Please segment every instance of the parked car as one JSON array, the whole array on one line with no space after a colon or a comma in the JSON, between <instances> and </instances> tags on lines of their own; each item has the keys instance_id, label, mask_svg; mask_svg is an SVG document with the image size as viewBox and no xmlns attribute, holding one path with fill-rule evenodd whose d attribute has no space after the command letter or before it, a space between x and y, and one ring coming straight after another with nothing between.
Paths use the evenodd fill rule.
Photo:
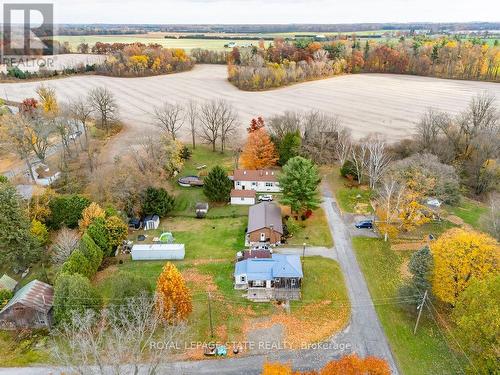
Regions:
<instances>
[{"instance_id":1,"label":"parked car","mask_svg":"<svg viewBox=\"0 0 500 375\"><path fill-rule=\"evenodd\" d=\"M355 224L355 227L359 229L372 229L373 227L373 221L371 220L363 220Z\"/></svg>"},{"instance_id":2,"label":"parked car","mask_svg":"<svg viewBox=\"0 0 500 375\"><path fill-rule=\"evenodd\" d=\"M271 195L263 195L259 196L258 200L261 202L265 202L266 201L268 202L273 201L273 196Z\"/></svg>"}]
</instances>

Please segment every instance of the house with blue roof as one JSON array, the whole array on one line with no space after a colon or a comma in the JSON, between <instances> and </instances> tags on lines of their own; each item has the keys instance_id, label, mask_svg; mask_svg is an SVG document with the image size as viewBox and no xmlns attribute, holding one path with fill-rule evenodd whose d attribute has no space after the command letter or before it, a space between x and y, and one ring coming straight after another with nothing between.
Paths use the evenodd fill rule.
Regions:
<instances>
[{"instance_id":1,"label":"house with blue roof","mask_svg":"<svg viewBox=\"0 0 500 375\"><path fill-rule=\"evenodd\" d=\"M234 275L234 289L247 291L246 297L250 300L258 302L275 300L280 301L299 300L301 297L301 286L303 275L302 266L299 255L294 255L272 254L271 258L256 258L246 259L236 263Z\"/></svg>"}]
</instances>

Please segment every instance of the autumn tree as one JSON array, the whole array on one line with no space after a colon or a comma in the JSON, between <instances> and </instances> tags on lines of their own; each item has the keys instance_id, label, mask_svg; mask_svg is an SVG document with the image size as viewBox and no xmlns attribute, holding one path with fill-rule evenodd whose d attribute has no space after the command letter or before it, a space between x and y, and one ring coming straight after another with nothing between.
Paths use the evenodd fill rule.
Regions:
<instances>
[{"instance_id":1,"label":"autumn tree","mask_svg":"<svg viewBox=\"0 0 500 375\"><path fill-rule=\"evenodd\" d=\"M257 120L255 129L251 126L249 129L248 138L241 155L241 164L244 169L251 169L253 170L264 169L275 166L279 158L275 148L275 146L263 125L261 127Z\"/></svg>"},{"instance_id":2,"label":"autumn tree","mask_svg":"<svg viewBox=\"0 0 500 375\"><path fill-rule=\"evenodd\" d=\"M480 232L458 228L453 228L444 233L432 244L431 249L434 261L434 268L432 278L432 285L434 294L443 301L455 305L462 292L466 290L473 278L480 280L498 271L498 266L500 259L500 250L497 241L488 235Z\"/></svg>"},{"instance_id":3,"label":"autumn tree","mask_svg":"<svg viewBox=\"0 0 500 375\"><path fill-rule=\"evenodd\" d=\"M82 211L82 217L79 221L79 227L80 233L84 233L88 227L92 222L96 218L105 218L105 211L97 203L93 202Z\"/></svg>"},{"instance_id":4,"label":"autumn tree","mask_svg":"<svg viewBox=\"0 0 500 375\"><path fill-rule=\"evenodd\" d=\"M267 360L263 365L263 367L261 375L293 375L294 373L292 369L291 365L287 364L267 362Z\"/></svg>"},{"instance_id":5,"label":"autumn tree","mask_svg":"<svg viewBox=\"0 0 500 375\"><path fill-rule=\"evenodd\" d=\"M284 167L282 174L278 177L279 183L283 193L281 201L284 204L290 206L292 212L297 213L301 213L305 211L315 209L319 206L320 200L318 196L318 187L321 180L317 167L309 160L299 156L290 159Z\"/></svg>"},{"instance_id":6,"label":"autumn tree","mask_svg":"<svg viewBox=\"0 0 500 375\"><path fill-rule=\"evenodd\" d=\"M170 261L164 267L157 281L156 293L157 293L158 302L157 306L164 319L169 322L176 322L186 320L192 311L192 304L191 293L185 283L184 279L179 271Z\"/></svg>"},{"instance_id":7,"label":"autumn tree","mask_svg":"<svg viewBox=\"0 0 500 375\"><path fill-rule=\"evenodd\" d=\"M453 320L456 324L455 333L462 343L472 360L470 368L471 373L494 374L498 369L498 349L500 345L499 331L500 313L498 306L498 301L500 301L500 275L496 273L482 280L473 279L468 287L461 295L456 302L456 306L452 313Z\"/></svg>"},{"instance_id":8,"label":"autumn tree","mask_svg":"<svg viewBox=\"0 0 500 375\"><path fill-rule=\"evenodd\" d=\"M53 116L57 115L59 109L55 89L42 85L35 89L40 99L41 104L44 112L48 115Z\"/></svg>"},{"instance_id":9,"label":"autumn tree","mask_svg":"<svg viewBox=\"0 0 500 375\"><path fill-rule=\"evenodd\" d=\"M362 374L371 375L390 375L391 373L390 367L386 361L376 357L370 356L363 359L354 354L342 357L341 359L332 361L326 364L324 368L319 371L319 375L358 375Z\"/></svg>"}]
</instances>

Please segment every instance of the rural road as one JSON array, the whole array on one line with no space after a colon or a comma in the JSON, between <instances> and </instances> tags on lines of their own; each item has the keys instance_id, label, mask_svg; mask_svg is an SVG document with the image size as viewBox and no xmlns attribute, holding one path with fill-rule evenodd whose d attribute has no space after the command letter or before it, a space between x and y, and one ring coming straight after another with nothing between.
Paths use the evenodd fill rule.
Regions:
<instances>
[{"instance_id":1,"label":"rural road","mask_svg":"<svg viewBox=\"0 0 500 375\"><path fill-rule=\"evenodd\" d=\"M372 355L385 359L389 364L394 375L399 373L391 351L377 315L363 275L358 264L352 247L350 234L337 206L332 194L328 187L323 185L323 208L326 214L335 245L333 249L322 247L306 247L306 256L320 256L338 261L343 272L351 304L351 320L349 325L346 329L329 340L315 347L301 350L269 350L267 355L252 355L244 357L215 360L174 362L166 365L161 368L160 374L192 375L202 374L245 375L260 375L264 361L291 363L295 371L307 371L320 368L330 361L354 352L363 357ZM42 375L63 373L65 369L45 367L0 369L0 375ZM280 248L277 252L287 254L302 254L302 249L296 248Z\"/></svg>"}]
</instances>

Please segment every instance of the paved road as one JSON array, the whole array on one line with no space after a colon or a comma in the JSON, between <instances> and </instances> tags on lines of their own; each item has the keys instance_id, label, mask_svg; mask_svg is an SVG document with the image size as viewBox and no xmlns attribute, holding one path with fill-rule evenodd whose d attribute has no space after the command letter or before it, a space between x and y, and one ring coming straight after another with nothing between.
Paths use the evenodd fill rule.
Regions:
<instances>
[{"instance_id":1,"label":"paved road","mask_svg":"<svg viewBox=\"0 0 500 375\"><path fill-rule=\"evenodd\" d=\"M351 318L351 329L346 334L346 339L353 343L355 352L362 356L373 355L384 359L388 361L394 374L399 374L394 358L372 302L366 282L358 264L352 245L350 232L345 223L338 207L328 186L324 185L322 187L324 195L323 208L327 216L331 232L334 239L336 256L344 275L352 307Z\"/></svg>"},{"instance_id":2,"label":"paved road","mask_svg":"<svg viewBox=\"0 0 500 375\"><path fill-rule=\"evenodd\" d=\"M267 360L274 362L291 363L294 369L300 371L307 371L320 368L330 361L354 352L361 356L373 355L387 360L394 374L399 374L386 338L379 321L363 275L357 262L351 243L351 238L347 227L329 189L324 185L324 197L323 208L327 216L335 245L333 249L322 247L306 247L306 256L320 256L338 261L343 272L351 303L351 320L349 325L344 331L318 346L300 350L262 350L268 353L237 358L218 360L192 361L176 362L162 367L160 374L192 375L197 374L228 374L256 375L261 373L263 363ZM46 367L30 368L0 369L0 375L27 375L58 374L64 372L62 368L54 369ZM276 252L288 254L302 254L302 248L280 248Z\"/></svg>"}]
</instances>

